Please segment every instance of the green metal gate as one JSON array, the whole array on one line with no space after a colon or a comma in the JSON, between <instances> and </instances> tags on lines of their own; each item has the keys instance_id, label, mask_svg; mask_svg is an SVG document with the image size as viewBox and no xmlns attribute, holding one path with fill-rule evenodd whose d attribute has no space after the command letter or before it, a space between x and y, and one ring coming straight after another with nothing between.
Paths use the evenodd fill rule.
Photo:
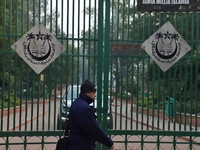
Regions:
<instances>
[{"instance_id":1,"label":"green metal gate","mask_svg":"<svg viewBox=\"0 0 200 150\"><path fill-rule=\"evenodd\" d=\"M4 149L19 150L24 149L34 150L38 149L47 150L55 149L55 145L59 137L62 133L58 115L61 111L62 107L62 97L66 94L66 90L69 85L80 84L86 79L93 81L98 86L98 99L104 98L104 113L102 114L100 109L97 109L98 121L101 126L112 138L115 143L116 149L123 150L131 150L142 149L146 150L161 149L200 149L200 136L199 132L200 126L200 98L199 58L200 38L200 17L199 13L187 13L183 12L177 13L141 13L137 11L137 0L113 0L109 1L93 0L40 0L36 1L24 0L1 0L0 5L0 67L1 65L0 74L0 149ZM65 48L65 52L63 53L43 71L38 75L20 58L16 52L11 49L11 46L34 26L39 22L43 23L46 27L62 44ZM168 21L171 23L192 48L186 55L177 62L164 73L145 51L140 45ZM107 128L107 107L106 103L108 103L112 109L112 115L113 125L112 129ZM98 143L97 149L107 149ZM97 106L102 108L102 104L99 99ZM131 50L128 53L125 49Z\"/></svg>"}]
</instances>

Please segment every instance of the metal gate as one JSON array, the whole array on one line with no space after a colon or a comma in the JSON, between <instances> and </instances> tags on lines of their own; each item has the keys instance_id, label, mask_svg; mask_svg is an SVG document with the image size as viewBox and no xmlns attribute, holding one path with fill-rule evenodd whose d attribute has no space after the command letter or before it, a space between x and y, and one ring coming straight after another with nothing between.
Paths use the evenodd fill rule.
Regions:
<instances>
[{"instance_id":1,"label":"metal gate","mask_svg":"<svg viewBox=\"0 0 200 150\"><path fill-rule=\"evenodd\" d=\"M199 13L187 13L183 12L175 13L162 12L144 13L137 12L137 0L113 0L109 1L93 0L40 0L36 1L24 0L2 0L0 3L1 20L0 29L0 108L0 149L5 150L9 149L14 150L28 149L31 150L42 149L53 150L58 139L62 133L60 116L63 98L69 85L79 85L86 79L93 81L98 86L98 107L102 107L101 99L104 98L104 113L102 114L100 109L97 109L98 121L101 126L112 138L115 143L115 148L121 150L142 149L146 150L161 149L199 149L200 139L199 129L200 125L199 111L200 107L199 99L200 79L199 80L200 17ZM44 24L56 39L60 41L66 50L53 62L44 69L39 75L35 73L15 51L11 49L11 46L34 26L39 22ZM154 62L144 49L140 45L168 21L170 22L191 47L191 51L186 54L169 69L165 72ZM112 128L107 128L107 102L111 108L113 124ZM96 149L107 149L98 143Z\"/></svg>"}]
</instances>

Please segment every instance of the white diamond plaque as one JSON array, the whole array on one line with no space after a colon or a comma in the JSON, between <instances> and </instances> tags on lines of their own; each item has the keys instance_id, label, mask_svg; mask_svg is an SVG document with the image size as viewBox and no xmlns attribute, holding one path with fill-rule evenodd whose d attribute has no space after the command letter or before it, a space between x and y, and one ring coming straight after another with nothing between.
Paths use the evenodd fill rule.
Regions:
<instances>
[{"instance_id":1,"label":"white diamond plaque","mask_svg":"<svg viewBox=\"0 0 200 150\"><path fill-rule=\"evenodd\" d=\"M39 74L51 63L62 53L66 50L64 48L63 46L50 32L42 23L38 23L31 29L20 38L16 43L11 46L13 50L15 50L20 57L38 74Z\"/></svg>"},{"instance_id":2,"label":"white diamond plaque","mask_svg":"<svg viewBox=\"0 0 200 150\"><path fill-rule=\"evenodd\" d=\"M168 20L160 29L159 29L145 41L142 45L142 47L162 70L163 71L165 72L166 71L171 67L189 51L191 50L191 48L188 44L176 30Z\"/></svg>"}]
</instances>

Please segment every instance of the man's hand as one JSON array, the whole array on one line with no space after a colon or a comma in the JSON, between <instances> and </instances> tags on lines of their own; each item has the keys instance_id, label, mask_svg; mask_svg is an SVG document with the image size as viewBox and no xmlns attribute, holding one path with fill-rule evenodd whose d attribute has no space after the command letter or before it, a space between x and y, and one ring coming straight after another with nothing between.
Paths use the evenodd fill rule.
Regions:
<instances>
[{"instance_id":1,"label":"man's hand","mask_svg":"<svg viewBox=\"0 0 200 150\"><path fill-rule=\"evenodd\" d=\"M115 148L114 143L111 148L111 150L115 150Z\"/></svg>"}]
</instances>

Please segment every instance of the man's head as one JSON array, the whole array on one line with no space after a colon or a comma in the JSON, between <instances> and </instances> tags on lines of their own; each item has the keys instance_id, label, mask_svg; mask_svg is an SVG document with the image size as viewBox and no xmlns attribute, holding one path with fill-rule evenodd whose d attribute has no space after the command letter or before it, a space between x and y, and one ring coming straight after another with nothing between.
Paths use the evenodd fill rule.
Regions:
<instances>
[{"instance_id":1,"label":"man's head","mask_svg":"<svg viewBox=\"0 0 200 150\"><path fill-rule=\"evenodd\" d=\"M92 98L93 99L95 99L96 95L96 88L95 84L88 80L86 80L82 83L81 88L81 93L83 93Z\"/></svg>"}]
</instances>

